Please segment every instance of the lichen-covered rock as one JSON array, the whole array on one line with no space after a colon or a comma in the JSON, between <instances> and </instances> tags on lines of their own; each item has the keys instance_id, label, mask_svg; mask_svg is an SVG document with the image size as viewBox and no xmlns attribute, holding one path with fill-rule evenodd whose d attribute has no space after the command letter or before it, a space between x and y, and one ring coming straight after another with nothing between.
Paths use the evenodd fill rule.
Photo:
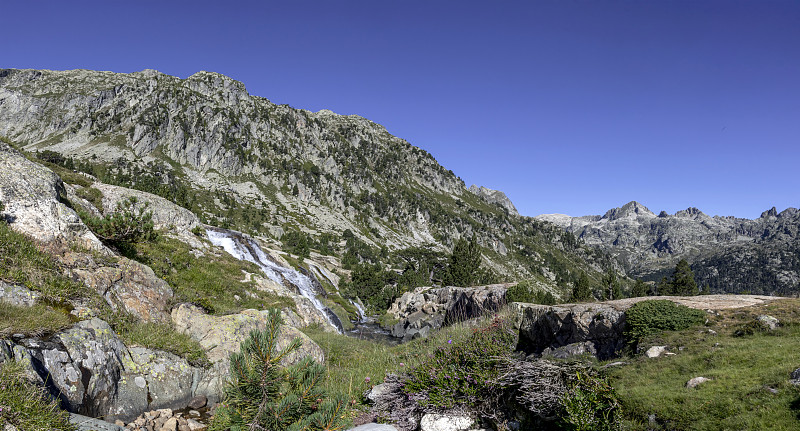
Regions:
<instances>
[{"instance_id":1,"label":"lichen-covered rock","mask_svg":"<svg viewBox=\"0 0 800 431\"><path fill-rule=\"evenodd\" d=\"M30 236L41 242L60 242L64 244L83 247L87 249L102 250L103 246L97 238L83 223L75 212L66 203L66 191L59 177L50 170L43 166L28 160L16 150L4 142L0 142L0 200L5 206L2 217L6 219L14 230Z\"/></svg>"},{"instance_id":2,"label":"lichen-covered rock","mask_svg":"<svg viewBox=\"0 0 800 431\"><path fill-rule=\"evenodd\" d=\"M115 310L123 310L145 321L167 322L170 320L169 305L174 293L169 285L162 279L156 276L151 268L143 264L121 256L112 261L99 261L89 254L74 252L66 252L57 258L67 269L67 273L94 290L105 299L108 304Z\"/></svg>"},{"instance_id":3,"label":"lichen-covered rock","mask_svg":"<svg viewBox=\"0 0 800 431\"><path fill-rule=\"evenodd\" d=\"M9 284L1 280L0 281L0 302L7 303L18 306L33 306L40 295L38 292L31 291L23 286L13 284Z\"/></svg>"},{"instance_id":4,"label":"lichen-covered rock","mask_svg":"<svg viewBox=\"0 0 800 431\"><path fill-rule=\"evenodd\" d=\"M181 304L172 310L172 320L176 329L187 334L196 340L206 349L208 358L213 363L212 368L203 373L195 393L207 396L210 402L220 402L223 385L229 374L229 365L228 361L230 354L239 351L241 342L245 340L252 330L265 330L268 311L246 310L240 313L226 316L210 316L198 307L188 304ZM282 324L280 339L277 344L278 349L285 348L295 337L303 340L300 349L285 357L282 363L286 365L293 364L308 356L319 362L324 362L324 354L321 348L298 329Z\"/></svg>"},{"instance_id":5,"label":"lichen-covered rock","mask_svg":"<svg viewBox=\"0 0 800 431\"><path fill-rule=\"evenodd\" d=\"M148 408L153 409L161 409L165 408L178 409L186 407L192 398L192 386L200 371L200 370L192 366L185 360L167 352L159 351L138 347L130 347L131 358L135 365L133 369L140 379L137 383L145 382L149 401Z\"/></svg>"},{"instance_id":6,"label":"lichen-covered rock","mask_svg":"<svg viewBox=\"0 0 800 431\"><path fill-rule=\"evenodd\" d=\"M429 413L423 416L420 422L420 431L465 431L469 430L474 422L474 420L468 416L460 415L438 414Z\"/></svg>"}]
</instances>

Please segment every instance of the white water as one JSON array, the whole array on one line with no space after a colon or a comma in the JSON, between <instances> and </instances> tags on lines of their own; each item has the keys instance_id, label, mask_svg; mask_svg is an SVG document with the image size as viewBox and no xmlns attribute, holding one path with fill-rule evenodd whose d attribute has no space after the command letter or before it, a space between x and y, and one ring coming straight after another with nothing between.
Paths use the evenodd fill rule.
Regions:
<instances>
[{"instance_id":1,"label":"white water","mask_svg":"<svg viewBox=\"0 0 800 431\"><path fill-rule=\"evenodd\" d=\"M269 279L280 284L284 284L284 280L297 287L301 295L309 299L314 306L325 316L329 323L341 333L341 324L332 320L331 316L332 312L319 301L316 297L311 279L307 276L295 270L283 267L273 262L253 240L239 235L233 236L224 231L206 230L207 235L211 243L217 246L221 246L227 252L238 259L256 263ZM246 245L241 241L247 241Z\"/></svg>"},{"instance_id":2,"label":"white water","mask_svg":"<svg viewBox=\"0 0 800 431\"><path fill-rule=\"evenodd\" d=\"M359 302L351 299L350 302L354 305L357 310L359 317L359 322L362 323L366 322L367 318L365 312L365 311Z\"/></svg>"}]
</instances>

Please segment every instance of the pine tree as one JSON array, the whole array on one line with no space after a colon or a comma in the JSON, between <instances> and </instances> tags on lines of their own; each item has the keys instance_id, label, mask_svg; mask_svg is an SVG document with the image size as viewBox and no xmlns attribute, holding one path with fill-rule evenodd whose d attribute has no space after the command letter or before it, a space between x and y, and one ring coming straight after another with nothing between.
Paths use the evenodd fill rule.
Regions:
<instances>
[{"instance_id":1,"label":"pine tree","mask_svg":"<svg viewBox=\"0 0 800 431\"><path fill-rule=\"evenodd\" d=\"M697 284L694 278L694 274L691 269L688 263L685 259L681 259L676 266L670 283L672 287L672 294L679 295L696 295L699 293Z\"/></svg>"},{"instance_id":2,"label":"pine tree","mask_svg":"<svg viewBox=\"0 0 800 431\"><path fill-rule=\"evenodd\" d=\"M444 279L444 284L447 285L468 287L477 282L481 259L481 254L478 246L476 237L474 235L469 242L462 238L457 241L452 253Z\"/></svg>"},{"instance_id":3,"label":"pine tree","mask_svg":"<svg viewBox=\"0 0 800 431\"><path fill-rule=\"evenodd\" d=\"M279 362L300 347L301 342L297 337L284 348L279 350L277 346L282 322L278 310L271 310L268 316L266 331L253 330L241 345L240 352L230 356L230 377L225 389L225 399L216 412L210 430L257 431L340 430L346 428L342 418L346 404L343 398L328 400L322 388L325 377L325 367L308 357L293 366L283 367Z\"/></svg>"},{"instance_id":4,"label":"pine tree","mask_svg":"<svg viewBox=\"0 0 800 431\"><path fill-rule=\"evenodd\" d=\"M640 297L647 296L649 290L647 285L643 280L637 279L634 284L631 290L630 295L632 297Z\"/></svg>"},{"instance_id":5,"label":"pine tree","mask_svg":"<svg viewBox=\"0 0 800 431\"><path fill-rule=\"evenodd\" d=\"M607 272L603 278L603 298L610 300L618 299L622 298L622 295L619 281L616 274L610 267Z\"/></svg>"},{"instance_id":6,"label":"pine tree","mask_svg":"<svg viewBox=\"0 0 800 431\"><path fill-rule=\"evenodd\" d=\"M573 301L579 302L588 300L593 299L592 287L589 279L585 273L581 271L581 274L573 289Z\"/></svg>"}]
</instances>

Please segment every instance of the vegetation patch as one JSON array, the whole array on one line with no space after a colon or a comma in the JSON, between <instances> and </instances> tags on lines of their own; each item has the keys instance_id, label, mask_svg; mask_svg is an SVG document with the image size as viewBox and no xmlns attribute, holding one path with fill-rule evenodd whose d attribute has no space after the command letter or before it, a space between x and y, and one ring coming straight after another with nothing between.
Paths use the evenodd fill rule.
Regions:
<instances>
[{"instance_id":1,"label":"vegetation patch","mask_svg":"<svg viewBox=\"0 0 800 431\"><path fill-rule=\"evenodd\" d=\"M629 344L636 346L644 337L663 331L677 331L701 324L705 321L705 313L701 310L692 309L668 300L648 300L636 303L625 312L627 328L625 334Z\"/></svg>"},{"instance_id":2,"label":"vegetation patch","mask_svg":"<svg viewBox=\"0 0 800 431\"><path fill-rule=\"evenodd\" d=\"M188 335L178 332L169 323L143 322L130 315L119 313L115 313L104 316L127 346L137 345L152 349L161 350L172 353L185 359L194 366L207 367L210 363L202 346L195 340Z\"/></svg>"},{"instance_id":3,"label":"vegetation patch","mask_svg":"<svg viewBox=\"0 0 800 431\"><path fill-rule=\"evenodd\" d=\"M245 281L245 272L261 274L260 268L255 264L237 259L224 252L214 255L207 251L205 255L194 255L190 246L178 240L161 235L156 241L135 244L137 259L151 267L157 275L167 281L173 289L177 301L193 303L216 315L235 313L248 308L260 309L289 307L294 308L294 303L291 299L260 291L256 287L254 281Z\"/></svg>"},{"instance_id":4,"label":"vegetation patch","mask_svg":"<svg viewBox=\"0 0 800 431\"><path fill-rule=\"evenodd\" d=\"M27 381L24 366L14 361L9 360L0 364L0 428L8 430L12 429L25 430L57 430L72 431L77 428L69 422L69 417L67 412L60 409L58 401L48 396L43 387L34 385Z\"/></svg>"},{"instance_id":5,"label":"vegetation patch","mask_svg":"<svg viewBox=\"0 0 800 431\"><path fill-rule=\"evenodd\" d=\"M69 326L73 323L69 316L65 313L42 304L37 304L31 307L25 306L17 306L4 302L0 302L0 338L8 337L14 334L22 334L29 337L34 336L45 336L56 332Z\"/></svg>"},{"instance_id":6,"label":"vegetation patch","mask_svg":"<svg viewBox=\"0 0 800 431\"><path fill-rule=\"evenodd\" d=\"M712 316L706 329L691 328L655 334L642 340L671 346L676 354L652 359L644 357L633 358L628 365L609 368L610 381L619 394L629 428L635 430L715 430L726 429L759 430L763 429L784 430L797 429L800 410L800 390L789 382L789 374L799 366L797 354L800 349L800 300L775 301L765 306L721 311ZM734 335L741 324L751 321L759 314L768 314L781 320L782 326L769 333L758 332L746 337L738 337ZM686 388L687 380L700 376L712 379L694 389ZM654 415L655 423L650 423L650 415Z\"/></svg>"}]
</instances>

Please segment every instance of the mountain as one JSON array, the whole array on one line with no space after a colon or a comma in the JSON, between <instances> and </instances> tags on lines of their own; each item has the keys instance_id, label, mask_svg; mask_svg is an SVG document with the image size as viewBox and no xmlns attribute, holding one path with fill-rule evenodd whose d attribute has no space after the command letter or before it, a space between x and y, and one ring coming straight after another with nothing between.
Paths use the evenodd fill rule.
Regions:
<instances>
[{"instance_id":1,"label":"mountain","mask_svg":"<svg viewBox=\"0 0 800 431\"><path fill-rule=\"evenodd\" d=\"M0 137L46 162L91 174L103 182L155 193L192 211L204 223L284 242L293 247L308 243L320 252L357 261L389 263L402 270L404 263L394 252L418 246L438 253L448 253L458 239L475 237L481 248L483 265L502 281L526 278L557 294L564 294L583 271L596 281L614 262L608 257L576 242L573 236L550 224L519 215L503 193L480 188L475 195L454 173L439 165L430 154L387 132L384 127L359 116L341 116L327 110L315 112L275 104L266 99L248 94L243 84L218 73L199 72L183 80L151 70L127 74L81 70L63 71L0 69Z\"/></svg>"},{"instance_id":2,"label":"mountain","mask_svg":"<svg viewBox=\"0 0 800 431\"><path fill-rule=\"evenodd\" d=\"M510 199L506 196L504 192L487 188L483 186L470 185L469 191L480 197L489 203L498 205L507 210L509 214L520 215Z\"/></svg>"},{"instance_id":3,"label":"mountain","mask_svg":"<svg viewBox=\"0 0 800 431\"><path fill-rule=\"evenodd\" d=\"M791 207L779 213L774 207L753 220L733 217L709 216L696 208L689 208L670 215L663 211L657 215L641 204L634 201L608 211L602 216L571 217L563 214L539 215L537 219L553 223L572 233L589 245L597 246L615 255L632 275L650 280L657 280L670 273L679 259L687 259L690 263L700 286L708 284L714 292L741 292L791 294L800 290L800 211Z\"/></svg>"}]
</instances>

